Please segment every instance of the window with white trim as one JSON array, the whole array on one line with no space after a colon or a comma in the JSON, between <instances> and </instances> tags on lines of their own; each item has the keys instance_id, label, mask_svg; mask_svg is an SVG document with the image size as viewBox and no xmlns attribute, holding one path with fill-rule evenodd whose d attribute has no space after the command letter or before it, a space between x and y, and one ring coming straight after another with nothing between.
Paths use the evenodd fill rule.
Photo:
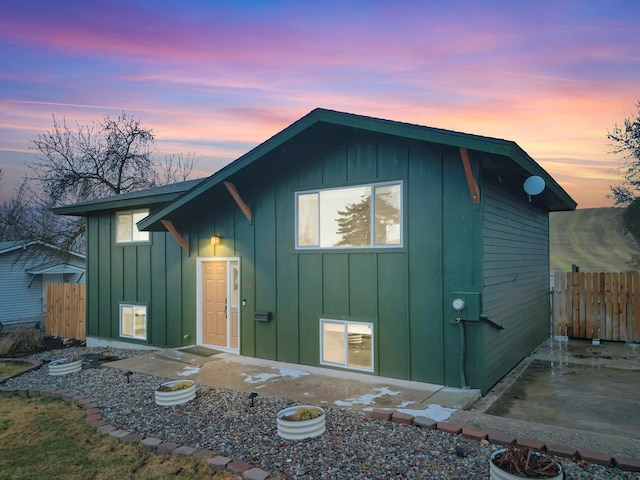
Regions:
<instances>
[{"instance_id":1,"label":"window with white trim","mask_svg":"<svg viewBox=\"0 0 640 480\"><path fill-rule=\"evenodd\" d=\"M373 323L326 319L320 318L320 363L324 365L338 366L358 370L373 371Z\"/></svg>"},{"instance_id":2,"label":"window with white trim","mask_svg":"<svg viewBox=\"0 0 640 480\"><path fill-rule=\"evenodd\" d=\"M120 336L123 337L143 340L147 340L147 307L143 305L125 304L120 304Z\"/></svg>"},{"instance_id":3,"label":"window with white trim","mask_svg":"<svg viewBox=\"0 0 640 480\"><path fill-rule=\"evenodd\" d=\"M136 224L149 215L149 209L140 209L138 210L120 211L116 213L116 243L124 243L147 242L149 241L149 232L143 231L139 231Z\"/></svg>"},{"instance_id":4,"label":"window with white trim","mask_svg":"<svg viewBox=\"0 0 640 480\"><path fill-rule=\"evenodd\" d=\"M318 248L401 247L403 231L402 224L402 182L394 182L300 192L296 193L296 249Z\"/></svg>"}]
</instances>

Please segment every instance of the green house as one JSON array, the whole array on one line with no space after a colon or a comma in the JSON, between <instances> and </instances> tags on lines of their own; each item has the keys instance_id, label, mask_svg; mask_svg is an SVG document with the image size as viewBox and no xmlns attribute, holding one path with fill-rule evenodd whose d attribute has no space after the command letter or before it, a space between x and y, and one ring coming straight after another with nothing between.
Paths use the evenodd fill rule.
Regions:
<instances>
[{"instance_id":1,"label":"green house","mask_svg":"<svg viewBox=\"0 0 640 480\"><path fill-rule=\"evenodd\" d=\"M515 142L320 109L316 109L208 178L57 208L55 213L87 217L87 344L128 344L173 347L203 345L248 356L300 364L364 372L386 377L487 390L549 335L549 212L575 209L575 201Z\"/></svg>"}]
</instances>

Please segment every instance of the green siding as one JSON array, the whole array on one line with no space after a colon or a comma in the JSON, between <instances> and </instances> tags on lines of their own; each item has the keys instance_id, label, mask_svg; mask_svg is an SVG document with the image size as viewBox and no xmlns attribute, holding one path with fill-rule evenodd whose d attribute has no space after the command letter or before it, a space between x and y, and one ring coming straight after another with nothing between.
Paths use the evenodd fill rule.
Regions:
<instances>
[{"instance_id":1,"label":"green siding","mask_svg":"<svg viewBox=\"0 0 640 480\"><path fill-rule=\"evenodd\" d=\"M99 286L99 262L101 255L101 251L99 247L99 217L87 217L86 238L87 250L86 281L87 285L86 294L86 319L87 335L96 337L100 335L98 311L99 311L99 301L100 293L99 289L94 287Z\"/></svg>"},{"instance_id":2,"label":"green siding","mask_svg":"<svg viewBox=\"0 0 640 480\"><path fill-rule=\"evenodd\" d=\"M150 275L151 279L151 293L150 304L148 312L150 323L150 340L153 345L167 345L167 333L166 329L167 321L167 313L166 294L167 288L166 265L166 240L175 241L163 233L152 232L151 237L152 245L150 258L151 260Z\"/></svg>"},{"instance_id":3,"label":"green siding","mask_svg":"<svg viewBox=\"0 0 640 480\"><path fill-rule=\"evenodd\" d=\"M149 304L149 344L172 347L196 343L197 333L197 259L204 257L240 258L241 275L240 352L245 355L309 365L320 365L320 317L372 322L374 328L374 373L385 376L454 386L466 385L486 388L516 362L518 349L529 348L528 334L538 339L540 329L529 326L530 316L521 314L528 309L541 309L542 295L528 291L538 287L544 274L539 265L547 265L545 214L482 183L480 157L471 153L473 171L482 188L482 204L473 204L458 150L409 139L342 128L324 129L320 135L270 151L259 168L251 166L231 179L253 212L251 222L244 216L221 183L204 193L172 220L190 244L191 254L185 253L168 233L154 233L148 246L115 246L113 239L113 213L90 217L88 228L89 269L88 322L90 335L118 339L117 304L123 300ZM295 250L295 191L401 180L403 187L403 246L386 248ZM512 345L486 324L471 320L464 323L466 361L462 358L461 327L451 306L452 294L458 291L481 293L485 312L520 332ZM271 322L255 322L254 311L272 311ZM213 247L209 240L214 233L222 236L222 245ZM528 253L522 256L522 241Z\"/></svg>"},{"instance_id":4,"label":"green siding","mask_svg":"<svg viewBox=\"0 0 640 480\"><path fill-rule=\"evenodd\" d=\"M323 292L322 287L322 256L314 254L300 254L299 259L298 279L299 287L299 320L300 362L309 365L319 365L319 319L323 312L322 307Z\"/></svg>"},{"instance_id":5,"label":"green siding","mask_svg":"<svg viewBox=\"0 0 640 480\"><path fill-rule=\"evenodd\" d=\"M406 185L407 211L406 243L410 246L411 260L409 264L409 343L411 372L410 376L411 380L444 384L442 304L443 292L442 277L443 273L442 260L442 197L440 153L423 145L413 145L409 154L412 161L409 165L408 181Z\"/></svg>"},{"instance_id":6,"label":"green siding","mask_svg":"<svg viewBox=\"0 0 640 480\"><path fill-rule=\"evenodd\" d=\"M461 357L463 355L460 329L466 327L456 322L456 313L451 306L454 291L481 292L480 242L481 238L481 225L480 204L473 204L458 150L446 150L444 154L442 181L443 189L442 219L443 239L442 255L444 292L443 313L444 385L462 386ZM476 386L480 379L470 378L469 372L465 371L466 385ZM472 156L471 161L476 179L480 180L477 160ZM465 348L469 348L472 339L466 336Z\"/></svg>"},{"instance_id":7,"label":"green siding","mask_svg":"<svg viewBox=\"0 0 640 480\"><path fill-rule=\"evenodd\" d=\"M348 271L350 272L348 280L349 306L349 310L348 315L358 318L377 320L378 314L378 288L372 288L371 279L378 278L377 265L377 255L372 253L351 253L349 256L349 262ZM376 324L373 328L377 328Z\"/></svg>"},{"instance_id":8,"label":"green siding","mask_svg":"<svg viewBox=\"0 0 640 480\"><path fill-rule=\"evenodd\" d=\"M97 310L90 313L96 315L99 323L98 335L107 338L118 335L118 331L113 329L113 319L111 291L111 273L110 256L101 252L111 252L111 246L114 238L111 226L112 224L110 216L103 216L98 219L98 241L100 254L96 260L95 264L89 264L88 269L94 268L98 269L99 294ZM118 315L117 308L114 315ZM117 326L117 319L115 323Z\"/></svg>"},{"instance_id":9,"label":"green siding","mask_svg":"<svg viewBox=\"0 0 640 480\"><path fill-rule=\"evenodd\" d=\"M487 391L518 362L536 348L549 334L549 293L548 214L523 201L524 195L518 199L502 192L495 186L489 184L484 188L483 213L483 272L484 282L483 311L492 319L502 324L505 329L500 331L490 328L485 328L484 349L484 368L482 390Z\"/></svg>"},{"instance_id":10,"label":"green siding","mask_svg":"<svg viewBox=\"0 0 640 480\"><path fill-rule=\"evenodd\" d=\"M278 315L276 326L276 335L278 339L289 338L288 342L279 342L277 349L277 360L292 363L298 363L299 357L298 289L297 273L298 269L298 257L293 253L295 237L290 224L286 219L294 218L294 204L292 190L297 187L297 178L290 175L283 178L276 192L276 230L275 235L277 275L276 282L277 299L276 308Z\"/></svg>"},{"instance_id":11,"label":"green siding","mask_svg":"<svg viewBox=\"0 0 640 480\"><path fill-rule=\"evenodd\" d=\"M256 238L255 249L255 305L256 311L272 311L273 320L269 322L255 322L255 355L260 358L276 360L277 356L276 337L276 325L279 320L279 314L276 310L276 246L275 242L276 214L275 194L273 189L262 191L259 197L259 202L256 198L254 210Z\"/></svg>"},{"instance_id":12,"label":"green siding","mask_svg":"<svg viewBox=\"0 0 640 480\"><path fill-rule=\"evenodd\" d=\"M379 254L378 259L378 290L380 294L378 300L378 308L379 312L377 338L377 362L379 375L405 379L409 378L409 364L410 352L408 348L409 342L408 315L408 272L407 255L403 253L395 253L393 254Z\"/></svg>"}]
</instances>

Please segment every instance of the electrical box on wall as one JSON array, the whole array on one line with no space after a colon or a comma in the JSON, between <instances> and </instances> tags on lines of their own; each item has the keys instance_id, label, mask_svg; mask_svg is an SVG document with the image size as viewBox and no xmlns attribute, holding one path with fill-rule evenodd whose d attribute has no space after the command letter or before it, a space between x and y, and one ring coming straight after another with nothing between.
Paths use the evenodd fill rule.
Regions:
<instances>
[{"instance_id":1,"label":"electrical box on wall","mask_svg":"<svg viewBox=\"0 0 640 480\"><path fill-rule=\"evenodd\" d=\"M453 316L456 320L458 319L466 321L479 321L481 309L480 306L480 292L452 292L450 305L454 312Z\"/></svg>"}]
</instances>

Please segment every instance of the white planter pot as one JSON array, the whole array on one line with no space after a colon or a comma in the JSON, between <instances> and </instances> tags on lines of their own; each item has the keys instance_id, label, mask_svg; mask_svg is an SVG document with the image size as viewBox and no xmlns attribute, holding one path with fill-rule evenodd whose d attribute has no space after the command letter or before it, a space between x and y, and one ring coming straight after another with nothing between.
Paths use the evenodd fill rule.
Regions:
<instances>
[{"instance_id":1,"label":"white planter pot","mask_svg":"<svg viewBox=\"0 0 640 480\"><path fill-rule=\"evenodd\" d=\"M493 463L493 459L498 455L506 451L508 449L504 448L505 449L499 449L492 453L489 461L490 471L490 480L520 480L527 477L516 475L506 472L498 467ZM560 473L553 477L548 477L544 480L561 480L563 477L562 465L557 464L560 469Z\"/></svg>"},{"instance_id":2,"label":"white planter pot","mask_svg":"<svg viewBox=\"0 0 640 480\"><path fill-rule=\"evenodd\" d=\"M292 440L296 440L316 437L324 433L326 429L325 412L323 408L305 405L286 408L278 412L277 417L277 432L280 437ZM308 420L302 420L296 421L286 420L283 418L294 414L300 408L316 408L322 411L321 415L315 418Z\"/></svg>"},{"instance_id":3,"label":"white planter pot","mask_svg":"<svg viewBox=\"0 0 640 480\"><path fill-rule=\"evenodd\" d=\"M55 376L60 375L64 375L77 372L82 369L82 359L75 360L70 362L68 358L63 358L52 361L48 364L48 371L49 375Z\"/></svg>"},{"instance_id":4,"label":"white planter pot","mask_svg":"<svg viewBox=\"0 0 640 480\"><path fill-rule=\"evenodd\" d=\"M155 403L161 406L171 406L185 403L195 398L196 394L196 387L194 382L190 380L175 380L173 381L166 382L157 387L154 393ZM171 387L177 384L185 382L191 384L189 387L173 391L160 391L159 387Z\"/></svg>"}]
</instances>

